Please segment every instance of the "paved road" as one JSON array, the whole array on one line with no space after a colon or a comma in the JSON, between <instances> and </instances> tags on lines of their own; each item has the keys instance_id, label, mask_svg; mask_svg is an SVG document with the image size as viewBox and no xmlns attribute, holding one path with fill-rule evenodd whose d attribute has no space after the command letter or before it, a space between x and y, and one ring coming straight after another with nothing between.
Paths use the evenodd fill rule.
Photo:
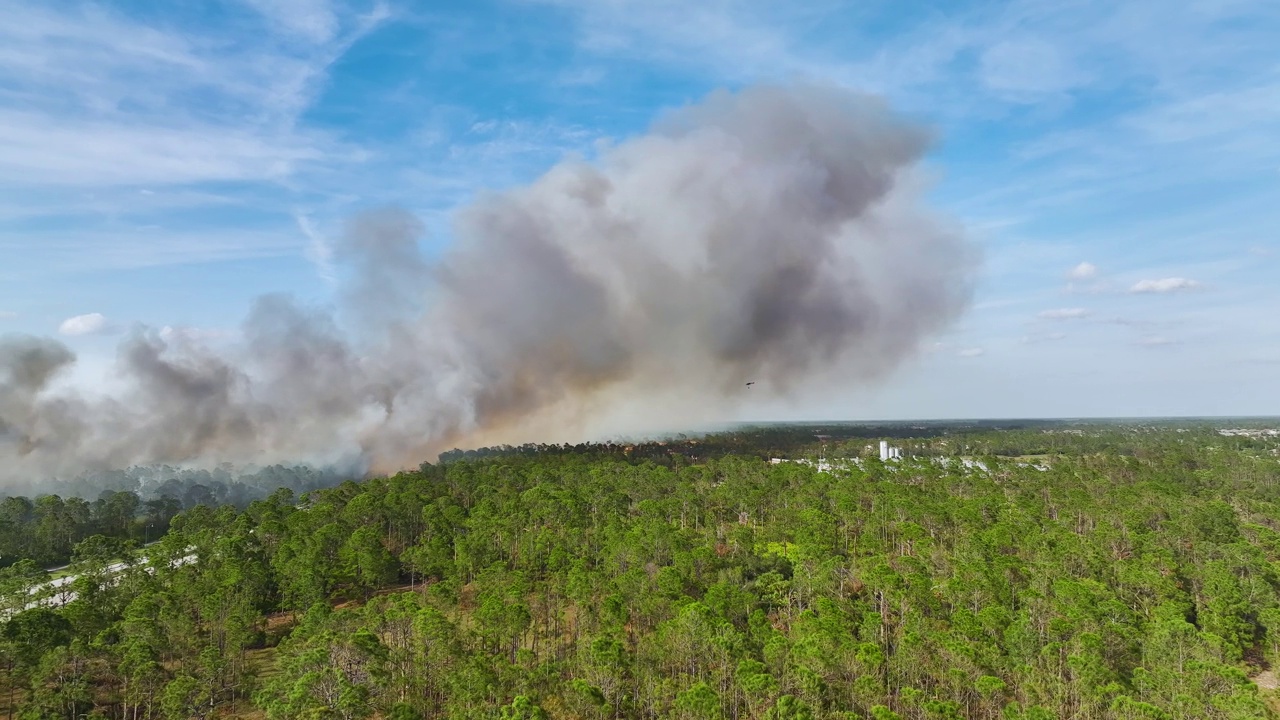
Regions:
<instances>
[{"instance_id":1,"label":"paved road","mask_svg":"<svg viewBox=\"0 0 1280 720\"><path fill-rule=\"evenodd\" d=\"M33 587L27 594L34 599L27 602L19 611L42 607L60 607L75 600L78 594L71 589L71 585L78 579L79 575L65 575ZM130 566L130 563L118 562L106 566L105 571L110 578ZM195 561L196 557L193 552L173 562L173 567L178 567ZM148 559L140 554L134 565L144 565ZM0 611L0 618L8 617L13 611L6 609ZM68 566L53 568L50 572L65 570ZM146 572L153 572L153 568L147 567Z\"/></svg>"}]
</instances>

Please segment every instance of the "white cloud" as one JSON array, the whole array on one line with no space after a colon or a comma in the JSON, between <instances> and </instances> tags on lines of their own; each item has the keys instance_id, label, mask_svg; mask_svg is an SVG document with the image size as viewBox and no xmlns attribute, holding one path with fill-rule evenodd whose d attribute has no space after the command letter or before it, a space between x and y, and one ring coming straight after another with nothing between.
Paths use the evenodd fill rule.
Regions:
<instances>
[{"instance_id":1,"label":"white cloud","mask_svg":"<svg viewBox=\"0 0 1280 720\"><path fill-rule=\"evenodd\" d=\"M68 318L59 325L59 333L68 336L80 336L103 333L109 329L106 317L100 313L89 313Z\"/></svg>"},{"instance_id":2,"label":"white cloud","mask_svg":"<svg viewBox=\"0 0 1280 720\"><path fill-rule=\"evenodd\" d=\"M1061 308L1042 311L1037 316L1042 319L1055 320L1061 320L1076 319L1086 317L1090 312L1083 308Z\"/></svg>"},{"instance_id":3,"label":"white cloud","mask_svg":"<svg viewBox=\"0 0 1280 720\"><path fill-rule=\"evenodd\" d=\"M1171 277L1169 278L1140 280L1130 288L1130 293L1141 294L1164 294L1192 290L1200 288L1202 284L1197 281L1179 277Z\"/></svg>"},{"instance_id":4,"label":"white cloud","mask_svg":"<svg viewBox=\"0 0 1280 720\"><path fill-rule=\"evenodd\" d=\"M0 320L7 320L14 319L18 316L16 312L10 311L0 311Z\"/></svg>"},{"instance_id":5,"label":"white cloud","mask_svg":"<svg viewBox=\"0 0 1280 720\"><path fill-rule=\"evenodd\" d=\"M1094 264L1087 262L1082 262L1070 270L1067 274L1068 280L1077 281L1083 281L1090 280L1096 277L1098 273L1098 268Z\"/></svg>"},{"instance_id":6,"label":"white cloud","mask_svg":"<svg viewBox=\"0 0 1280 720\"><path fill-rule=\"evenodd\" d=\"M957 355L961 357L971 358L981 356L985 354L985 349L978 347L971 348L965 348L958 351Z\"/></svg>"},{"instance_id":7,"label":"white cloud","mask_svg":"<svg viewBox=\"0 0 1280 720\"><path fill-rule=\"evenodd\" d=\"M1161 347L1176 344L1178 342L1163 336L1153 335L1149 335L1139 339L1138 344L1144 347Z\"/></svg>"}]
</instances>

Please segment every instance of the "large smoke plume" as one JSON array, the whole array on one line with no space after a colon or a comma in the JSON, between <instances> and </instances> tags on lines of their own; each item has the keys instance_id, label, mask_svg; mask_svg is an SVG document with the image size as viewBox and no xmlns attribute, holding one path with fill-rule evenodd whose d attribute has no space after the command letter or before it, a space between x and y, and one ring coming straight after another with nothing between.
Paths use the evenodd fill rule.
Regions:
<instances>
[{"instance_id":1,"label":"large smoke plume","mask_svg":"<svg viewBox=\"0 0 1280 720\"><path fill-rule=\"evenodd\" d=\"M923 205L916 166L930 143L927 133L899 119L875 99L828 87L764 87L714 95L659 121L649 134L604 150L595 162L566 160L527 187L481 197L457 214L454 246L437 262L424 261L416 248L422 229L408 213L385 209L352 220L336 254L350 277L336 317L276 295L258 300L242 327L242 342L216 351L190 338L136 329L119 347L118 369L125 390L92 400L53 382L76 358L67 348L52 340L13 336L0 341L0 474L30 478L149 463L363 462L377 470L411 465L458 444L503 441L557 441L604 431L640 431L724 418L748 394L778 397L829 374L854 382L879 378L965 309L971 287L971 247Z\"/></svg>"}]
</instances>

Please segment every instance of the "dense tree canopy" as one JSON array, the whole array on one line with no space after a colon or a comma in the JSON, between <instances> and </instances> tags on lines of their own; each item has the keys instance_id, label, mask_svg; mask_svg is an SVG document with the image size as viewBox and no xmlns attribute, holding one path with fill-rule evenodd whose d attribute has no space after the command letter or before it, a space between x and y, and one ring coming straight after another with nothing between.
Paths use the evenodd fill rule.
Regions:
<instances>
[{"instance_id":1,"label":"dense tree canopy","mask_svg":"<svg viewBox=\"0 0 1280 720\"><path fill-rule=\"evenodd\" d=\"M125 542L148 509L108 497L87 509L95 535L61 537L65 524L47 523L73 561L75 599L65 605L19 610L41 579L38 564L17 562L3 572L8 618L0 635L0 691L21 717L185 718L254 711L272 718L763 718L1238 719L1275 717L1274 698L1249 679L1280 656L1280 465L1275 438L1223 436L1213 429L1026 428L998 432L920 433L897 441L915 458L882 465L862 434L755 432L640 446L545 447L451 455L438 465L295 496L286 489L243 508L195 506L172 518L169 532L140 558ZM863 457L825 473L803 463L767 463L770 454L798 457L821 451L828 457ZM39 499L67 514L76 501ZM954 452L976 462L943 461Z\"/></svg>"}]
</instances>

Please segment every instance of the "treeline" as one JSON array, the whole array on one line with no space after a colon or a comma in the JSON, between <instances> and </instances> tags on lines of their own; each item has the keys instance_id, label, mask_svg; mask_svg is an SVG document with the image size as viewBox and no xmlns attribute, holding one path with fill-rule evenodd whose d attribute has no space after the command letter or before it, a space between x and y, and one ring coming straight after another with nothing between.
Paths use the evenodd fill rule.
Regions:
<instances>
[{"instance_id":1,"label":"treeline","mask_svg":"<svg viewBox=\"0 0 1280 720\"><path fill-rule=\"evenodd\" d=\"M65 499L56 495L39 496L33 500L20 496L12 496L0 500L0 567L6 567L26 558L41 567L63 564L70 560L73 547L90 536L98 535L141 543L156 539L168 531L170 522L184 507L176 498L164 497L143 502L134 492L108 492L92 502L73 497Z\"/></svg>"},{"instance_id":2,"label":"treeline","mask_svg":"<svg viewBox=\"0 0 1280 720\"><path fill-rule=\"evenodd\" d=\"M668 467L732 455L756 457L807 458L823 454L832 458L870 457L878 455L878 441L885 438L915 457L1018 457L1032 455L1060 455L1079 456L1097 454L1137 457L1169 456L1189 448L1196 453L1212 447L1235 451L1280 451L1280 436L1222 436L1220 427L1269 427L1275 424L1254 420L1191 421L1187 420L1114 421L1010 420L1006 421L945 421L882 423L804 423L781 425L748 426L702 435L676 435L659 440L591 443L574 445L532 444L451 450L438 456L440 463L510 457L532 458L568 454L601 459L610 458L631 461L647 461Z\"/></svg>"},{"instance_id":3,"label":"treeline","mask_svg":"<svg viewBox=\"0 0 1280 720\"><path fill-rule=\"evenodd\" d=\"M926 446L945 451L961 451L969 454L1010 456L1067 454L1073 456L1101 454L1149 458L1167 457L1183 452L1194 455L1212 448L1233 451L1254 451L1280 448L1280 437L1222 436L1216 426L1206 425L1167 428L1143 426L1125 427L1104 425L1079 427L1059 426L1035 429L1020 429L997 432L967 432L950 435L941 443L927 443Z\"/></svg>"},{"instance_id":4,"label":"treeline","mask_svg":"<svg viewBox=\"0 0 1280 720\"><path fill-rule=\"evenodd\" d=\"M1280 465L1269 453L1151 441L1144 434L1141 454L1060 456L1046 472L993 458L984 472L919 460L818 474L811 467L733 456L667 465L564 451L425 465L418 471L296 496L283 490L244 509L196 507L178 516L141 565L108 573L128 549L94 536L75 547L74 602L14 614L0 631L0 692L22 717L189 718L260 708L271 718L658 718L1102 720L1277 717L1248 675L1280 656Z\"/></svg>"},{"instance_id":5,"label":"treeline","mask_svg":"<svg viewBox=\"0 0 1280 720\"><path fill-rule=\"evenodd\" d=\"M752 427L748 426L701 435L679 434L664 438L639 441L615 441L575 444L528 444L517 446L508 445L464 450L456 449L441 453L438 462L442 464L505 457L534 458L569 454L585 458L622 460L630 462L648 461L667 467L731 455L758 457L801 457L816 451L825 443L844 441L864 445L882 437L936 437L954 429L943 424L916 428L902 425L890 426L846 423L824 425L806 424Z\"/></svg>"},{"instance_id":6,"label":"treeline","mask_svg":"<svg viewBox=\"0 0 1280 720\"><path fill-rule=\"evenodd\" d=\"M163 535L177 513L199 506L231 505L239 509L284 487L297 494L338 484L348 478L335 470L321 470L302 466L288 467L276 465L250 471L239 471L228 466L211 470L164 467L141 467L120 471L95 473L67 481L53 481L39 485L41 492L31 497L15 494L0 499L0 569L25 558L44 568L67 563L76 544L94 534L142 545Z\"/></svg>"},{"instance_id":7,"label":"treeline","mask_svg":"<svg viewBox=\"0 0 1280 720\"><path fill-rule=\"evenodd\" d=\"M98 471L63 479L34 479L26 485L7 488L8 494L32 496L41 495L58 495L62 497L96 498L105 492L131 492L146 500L170 497L180 500L184 507L230 504L241 508L253 500L264 498L279 488L287 488L297 493L333 486L347 479L365 475L360 466L319 468L302 465L294 466L274 465L257 468L242 468L227 464L213 468L187 468L162 465L134 467L122 470Z\"/></svg>"}]
</instances>

